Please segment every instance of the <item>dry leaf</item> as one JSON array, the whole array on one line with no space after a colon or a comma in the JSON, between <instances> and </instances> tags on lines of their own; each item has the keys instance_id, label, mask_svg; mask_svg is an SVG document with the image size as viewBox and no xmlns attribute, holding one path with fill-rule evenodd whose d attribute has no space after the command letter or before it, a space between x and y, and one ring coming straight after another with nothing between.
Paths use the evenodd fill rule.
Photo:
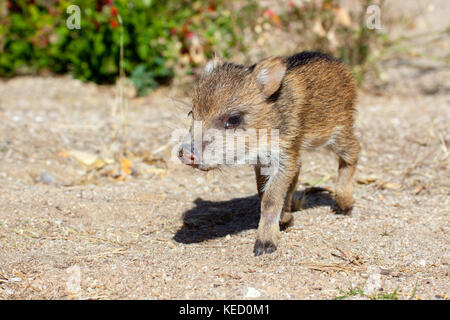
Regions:
<instances>
[{"instance_id":1,"label":"dry leaf","mask_svg":"<svg viewBox=\"0 0 450 320\"><path fill-rule=\"evenodd\" d=\"M68 157L67 151L64 149L63 149L57 154L61 157L66 158Z\"/></svg>"},{"instance_id":2,"label":"dry leaf","mask_svg":"<svg viewBox=\"0 0 450 320\"><path fill-rule=\"evenodd\" d=\"M74 150L69 150L67 154L81 163L86 166L90 166L94 164L98 159L98 155L82 151Z\"/></svg>"},{"instance_id":3,"label":"dry leaf","mask_svg":"<svg viewBox=\"0 0 450 320\"><path fill-rule=\"evenodd\" d=\"M68 150L67 154L82 164L91 169L99 169L103 167L107 164L113 163L114 161L110 159L105 159L95 154L83 151L73 150Z\"/></svg>"},{"instance_id":4,"label":"dry leaf","mask_svg":"<svg viewBox=\"0 0 450 320\"><path fill-rule=\"evenodd\" d=\"M365 185L370 184L376 181L377 179L374 177L366 177L362 178L359 178L355 181L359 184L361 184Z\"/></svg>"},{"instance_id":5,"label":"dry leaf","mask_svg":"<svg viewBox=\"0 0 450 320\"><path fill-rule=\"evenodd\" d=\"M121 170L126 176L131 174L132 172L132 163L129 159L125 158L124 157L121 161Z\"/></svg>"},{"instance_id":6,"label":"dry leaf","mask_svg":"<svg viewBox=\"0 0 450 320\"><path fill-rule=\"evenodd\" d=\"M422 185L417 185L415 189L413 190L413 194L418 195L424 188L424 186Z\"/></svg>"},{"instance_id":7,"label":"dry leaf","mask_svg":"<svg viewBox=\"0 0 450 320\"><path fill-rule=\"evenodd\" d=\"M26 279L24 275L19 272L16 272L15 275L16 275L21 278L21 279L25 281Z\"/></svg>"},{"instance_id":8,"label":"dry leaf","mask_svg":"<svg viewBox=\"0 0 450 320\"><path fill-rule=\"evenodd\" d=\"M402 185L401 184L390 182L386 182L388 183L384 183L381 185L380 186L381 189L398 190L401 189Z\"/></svg>"}]
</instances>

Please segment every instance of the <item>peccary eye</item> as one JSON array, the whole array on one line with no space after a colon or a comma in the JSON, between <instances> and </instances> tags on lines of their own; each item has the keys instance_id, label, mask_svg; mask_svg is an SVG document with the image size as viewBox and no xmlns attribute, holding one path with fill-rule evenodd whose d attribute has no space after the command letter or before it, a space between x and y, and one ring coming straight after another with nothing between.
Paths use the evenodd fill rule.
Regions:
<instances>
[{"instance_id":1,"label":"peccary eye","mask_svg":"<svg viewBox=\"0 0 450 320\"><path fill-rule=\"evenodd\" d=\"M240 125L242 120L241 117L241 115L232 115L234 116L230 116L225 124L225 129L234 128Z\"/></svg>"}]
</instances>

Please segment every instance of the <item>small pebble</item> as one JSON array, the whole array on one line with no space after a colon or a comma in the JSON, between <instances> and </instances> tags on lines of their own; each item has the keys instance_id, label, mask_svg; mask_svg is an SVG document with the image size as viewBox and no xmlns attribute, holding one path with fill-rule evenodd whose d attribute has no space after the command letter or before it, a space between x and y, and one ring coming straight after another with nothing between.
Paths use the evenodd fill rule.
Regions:
<instances>
[{"instance_id":1,"label":"small pebble","mask_svg":"<svg viewBox=\"0 0 450 320\"><path fill-rule=\"evenodd\" d=\"M247 287L246 292L244 296L246 298L256 298L261 296L261 293L256 289L252 287Z\"/></svg>"},{"instance_id":2,"label":"small pebble","mask_svg":"<svg viewBox=\"0 0 450 320\"><path fill-rule=\"evenodd\" d=\"M40 174L39 181L43 183L48 184L56 183L56 179L53 176L46 172L43 172Z\"/></svg>"},{"instance_id":3,"label":"small pebble","mask_svg":"<svg viewBox=\"0 0 450 320\"><path fill-rule=\"evenodd\" d=\"M6 295L12 295L16 292L8 287L4 286L3 288Z\"/></svg>"}]
</instances>

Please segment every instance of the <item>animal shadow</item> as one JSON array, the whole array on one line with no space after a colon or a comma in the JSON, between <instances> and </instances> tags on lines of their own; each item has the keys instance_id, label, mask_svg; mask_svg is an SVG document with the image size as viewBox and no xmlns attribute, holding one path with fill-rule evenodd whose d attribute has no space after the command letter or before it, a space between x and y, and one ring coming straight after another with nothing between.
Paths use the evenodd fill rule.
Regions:
<instances>
[{"instance_id":1,"label":"animal shadow","mask_svg":"<svg viewBox=\"0 0 450 320\"><path fill-rule=\"evenodd\" d=\"M186 244L197 243L217 238L223 237L229 234L234 234L251 229L256 229L258 225L260 214L260 201L257 195L247 197L237 198L226 201L209 201L198 198L194 201L195 207L183 213L183 225L176 233L173 238L177 242ZM325 206L336 207L335 202L329 192L314 192L296 191L294 197L301 199L305 197L304 203L301 209L305 209Z\"/></svg>"}]
</instances>

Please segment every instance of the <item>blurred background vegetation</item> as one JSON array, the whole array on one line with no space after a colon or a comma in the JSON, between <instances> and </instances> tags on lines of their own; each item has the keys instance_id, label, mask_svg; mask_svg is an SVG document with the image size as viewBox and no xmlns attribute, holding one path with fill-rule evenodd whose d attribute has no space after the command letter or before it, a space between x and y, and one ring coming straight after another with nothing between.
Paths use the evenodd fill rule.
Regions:
<instances>
[{"instance_id":1,"label":"blurred background vegetation","mask_svg":"<svg viewBox=\"0 0 450 320\"><path fill-rule=\"evenodd\" d=\"M137 94L142 95L162 84L186 84L210 56L213 50L220 52L224 57L240 63L252 63L268 55L287 55L304 50L318 50L338 57L353 66L356 78L361 83L368 74L376 74L376 59L393 43L383 30L369 30L366 26L366 9L369 4L385 5L380 1L356 0L351 8L344 8L335 0L312 1L200 0L195 1L127 0L11 0L0 2L0 77L9 77L23 74L68 73L81 80L99 83L114 83L122 72L134 84ZM70 30L66 25L68 7L74 4L81 8L81 29ZM391 22L383 15L383 24ZM121 41L123 52L121 56Z\"/></svg>"}]
</instances>

